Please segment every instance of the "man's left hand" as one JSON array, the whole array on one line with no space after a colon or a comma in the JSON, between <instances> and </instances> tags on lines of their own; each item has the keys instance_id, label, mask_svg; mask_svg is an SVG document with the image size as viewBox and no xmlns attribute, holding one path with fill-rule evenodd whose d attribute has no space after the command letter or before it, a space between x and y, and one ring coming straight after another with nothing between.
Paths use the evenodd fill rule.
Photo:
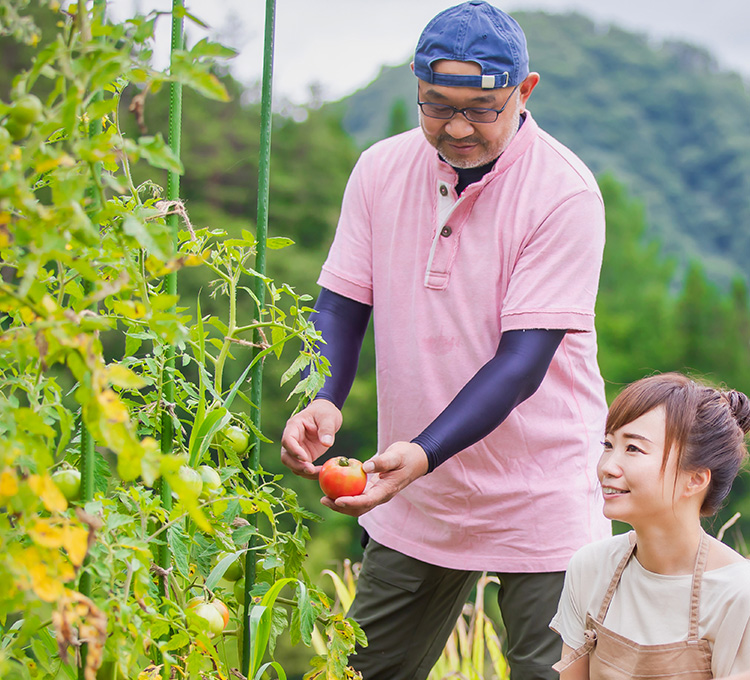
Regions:
<instances>
[{"instance_id":1,"label":"man's left hand","mask_svg":"<svg viewBox=\"0 0 750 680\"><path fill-rule=\"evenodd\" d=\"M364 463L363 467L369 476L366 490L361 495L340 497L335 500L325 497L321 501L325 506L342 513L356 517L362 515L378 505L386 502L415 480L428 472L428 459L422 447L417 444L401 441L391 445L382 453L376 455Z\"/></svg>"}]
</instances>

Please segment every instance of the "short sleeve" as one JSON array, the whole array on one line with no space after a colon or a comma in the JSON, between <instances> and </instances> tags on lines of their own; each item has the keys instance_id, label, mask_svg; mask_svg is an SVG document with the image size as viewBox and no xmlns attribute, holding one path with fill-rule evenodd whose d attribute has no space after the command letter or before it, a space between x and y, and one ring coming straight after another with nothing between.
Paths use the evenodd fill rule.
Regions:
<instances>
[{"instance_id":1,"label":"short sleeve","mask_svg":"<svg viewBox=\"0 0 750 680\"><path fill-rule=\"evenodd\" d=\"M569 197L551 211L526 242L515 264L503 304L502 323L503 330L537 328L594 331L594 313L605 238L604 209L600 193L590 188Z\"/></svg>"},{"instance_id":2,"label":"short sleeve","mask_svg":"<svg viewBox=\"0 0 750 680\"><path fill-rule=\"evenodd\" d=\"M550 628L559 634L565 644L574 650L584 644L584 638L586 606L582 599L582 583L584 579L582 573L584 562L580 550L572 558L565 575L564 583L557 611L549 625Z\"/></svg>"},{"instance_id":3,"label":"short sleeve","mask_svg":"<svg viewBox=\"0 0 750 680\"><path fill-rule=\"evenodd\" d=\"M750 672L750 566L742 563L740 573L734 572L729 580L729 590L733 592L726 598L722 607L713 614L720 621L715 637L712 653L712 668L715 677L724 677L740 673Z\"/></svg>"},{"instance_id":4,"label":"short sleeve","mask_svg":"<svg viewBox=\"0 0 750 680\"><path fill-rule=\"evenodd\" d=\"M369 176L367 155L363 154L355 166L349 179L344 193L341 212L334 239L318 280L319 285L332 291L361 303L369 305L373 304L372 281L373 266L372 257L372 225L369 201L367 195L368 176Z\"/></svg>"}]
</instances>

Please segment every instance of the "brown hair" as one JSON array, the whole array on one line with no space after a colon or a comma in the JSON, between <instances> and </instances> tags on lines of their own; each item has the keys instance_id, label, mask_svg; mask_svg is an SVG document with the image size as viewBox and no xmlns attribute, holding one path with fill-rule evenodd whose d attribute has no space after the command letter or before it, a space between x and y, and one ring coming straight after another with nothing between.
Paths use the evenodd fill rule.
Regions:
<instances>
[{"instance_id":1,"label":"brown hair","mask_svg":"<svg viewBox=\"0 0 750 680\"><path fill-rule=\"evenodd\" d=\"M670 451L677 453L677 470L689 471L708 469L712 475L701 509L701 514L707 516L716 513L730 491L733 481L747 455L745 436L750 430L750 399L743 393L733 390L723 391L695 381L679 373L666 373L641 379L626 387L612 403L606 421L606 433L610 434L655 408L664 405L666 413L665 449L662 468L664 472Z\"/></svg>"}]
</instances>

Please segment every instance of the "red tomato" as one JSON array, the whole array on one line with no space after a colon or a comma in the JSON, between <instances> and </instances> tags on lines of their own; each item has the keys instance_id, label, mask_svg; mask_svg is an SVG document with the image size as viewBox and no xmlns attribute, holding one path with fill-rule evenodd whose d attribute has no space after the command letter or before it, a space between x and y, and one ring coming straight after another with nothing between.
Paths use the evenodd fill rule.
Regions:
<instances>
[{"instance_id":1,"label":"red tomato","mask_svg":"<svg viewBox=\"0 0 750 680\"><path fill-rule=\"evenodd\" d=\"M319 474L319 484L325 495L332 499L344 496L353 496L361 494L365 488L367 480L367 476L362 467L362 463L356 459L340 456L328 460L323 466Z\"/></svg>"}]
</instances>

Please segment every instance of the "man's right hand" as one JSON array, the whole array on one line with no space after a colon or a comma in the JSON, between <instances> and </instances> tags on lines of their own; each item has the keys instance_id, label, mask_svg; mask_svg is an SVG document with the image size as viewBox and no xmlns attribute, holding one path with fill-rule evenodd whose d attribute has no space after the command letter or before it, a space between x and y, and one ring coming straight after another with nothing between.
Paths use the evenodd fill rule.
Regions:
<instances>
[{"instance_id":1,"label":"man's right hand","mask_svg":"<svg viewBox=\"0 0 750 680\"><path fill-rule=\"evenodd\" d=\"M334 443L335 435L341 427L343 418L340 410L331 402L325 399L318 399L312 401L307 407L288 420L281 439L281 462L296 474L309 479L317 479L320 467L313 465L314 461L329 449Z\"/></svg>"}]
</instances>

